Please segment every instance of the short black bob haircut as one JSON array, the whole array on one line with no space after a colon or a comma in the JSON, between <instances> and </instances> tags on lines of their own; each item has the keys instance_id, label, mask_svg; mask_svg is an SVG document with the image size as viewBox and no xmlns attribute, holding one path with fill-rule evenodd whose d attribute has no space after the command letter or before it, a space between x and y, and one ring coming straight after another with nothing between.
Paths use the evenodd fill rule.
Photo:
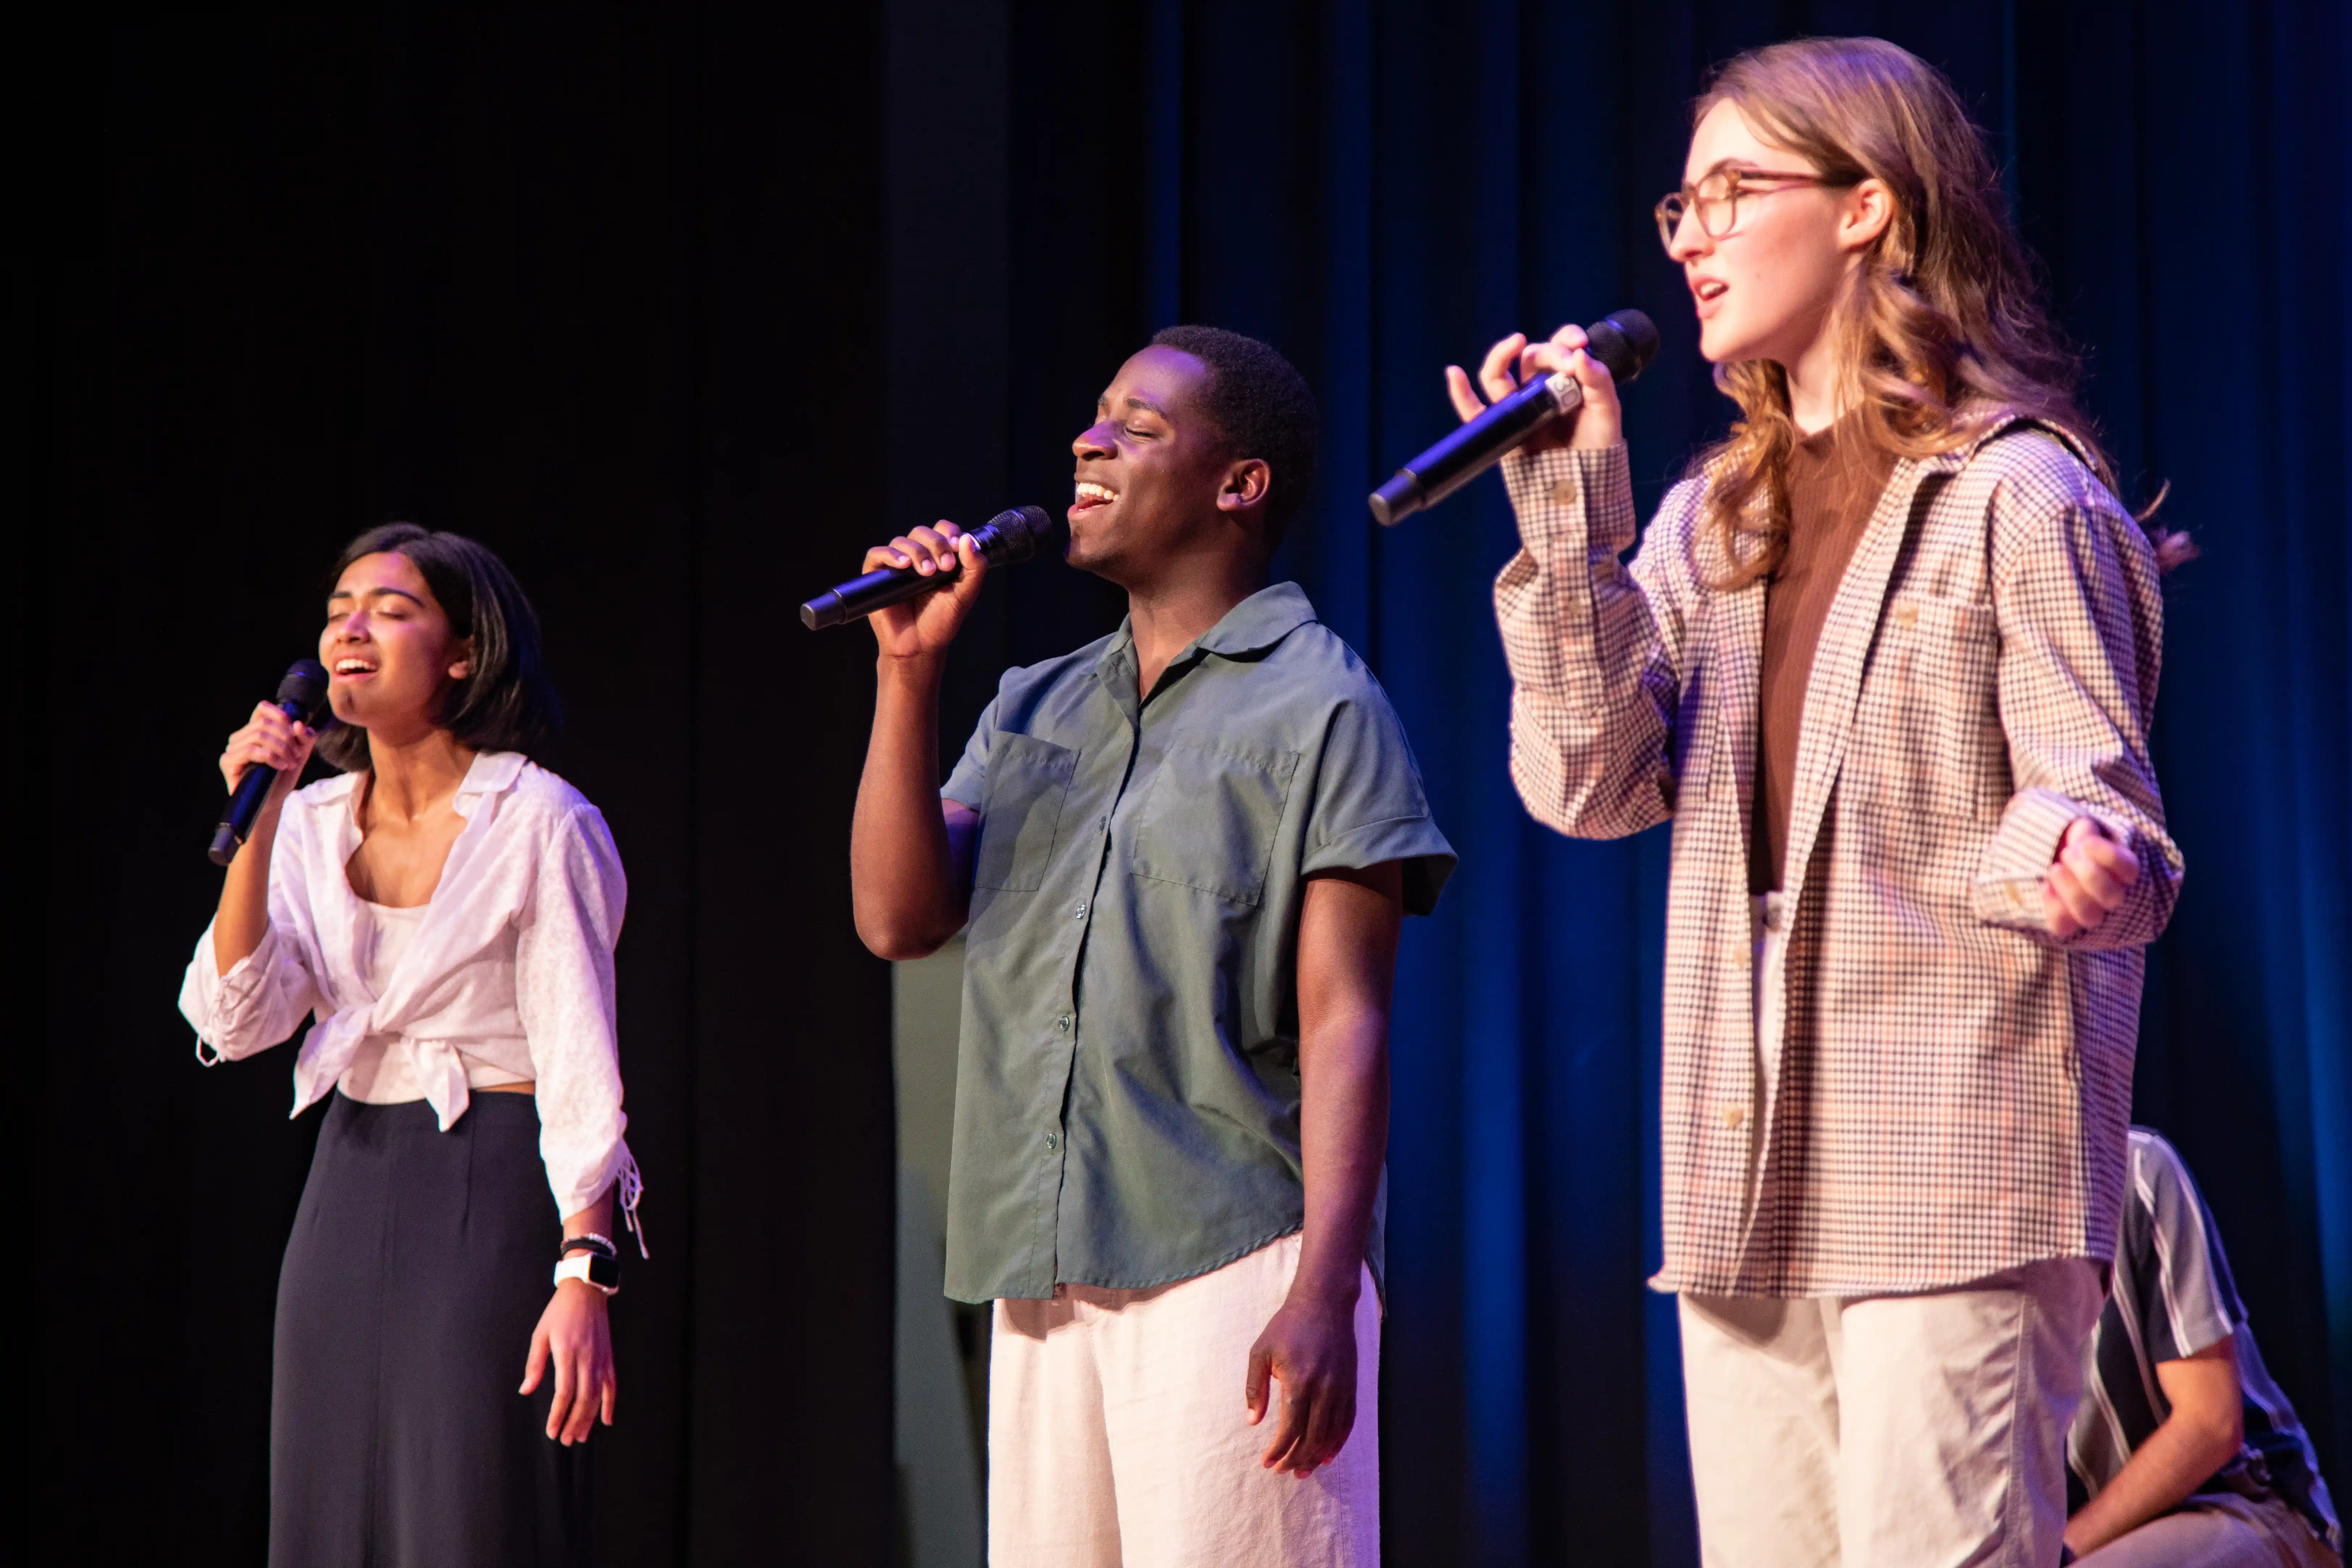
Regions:
<instances>
[{"instance_id":1,"label":"short black bob haircut","mask_svg":"<svg viewBox=\"0 0 2352 1568\"><path fill-rule=\"evenodd\" d=\"M472 751L514 751L534 758L560 727L561 712L556 693L542 667L538 616L516 579L498 555L472 539L397 521L362 532L344 548L328 581L330 594L351 564L373 553L398 553L415 566L457 637L472 638L471 674L452 687L438 722ZM316 751L329 763L349 773L371 766L367 731L356 726L332 725L320 733Z\"/></svg>"},{"instance_id":2,"label":"short black bob haircut","mask_svg":"<svg viewBox=\"0 0 2352 1568\"><path fill-rule=\"evenodd\" d=\"M1201 395L1203 413L1223 433L1237 458L1257 458L1267 463L1271 477L1265 515L1268 549L1276 546L1306 502L1317 470L1319 442L1319 416L1314 395L1304 377L1282 353L1260 341L1224 329L1198 325L1175 325L1159 331L1151 339L1152 345L1170 347L1200 360L1210 373Z\"/></svg>"}]
</instances>

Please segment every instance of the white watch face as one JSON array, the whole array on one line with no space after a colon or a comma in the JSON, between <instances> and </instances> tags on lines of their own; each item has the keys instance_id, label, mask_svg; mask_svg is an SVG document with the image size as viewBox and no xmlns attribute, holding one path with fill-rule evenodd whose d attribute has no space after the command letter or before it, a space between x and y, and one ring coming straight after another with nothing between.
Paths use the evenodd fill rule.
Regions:
<instances>
[{"instance_id":1,"label":"white watch face","mask_svg":"<svg viewBox=\"0 0 2352 1568\"><path fill-rule=\"evenodd\" d=\"M607 1287L597 1282L592 1276L592 1259L590 1254L577 1253L566 1258L558 1264L554 1271L553 1281L558 1284L568 1279L578 1279L608 1296L616 1293L617 1287Z\"/></svg>"}]
</instances>

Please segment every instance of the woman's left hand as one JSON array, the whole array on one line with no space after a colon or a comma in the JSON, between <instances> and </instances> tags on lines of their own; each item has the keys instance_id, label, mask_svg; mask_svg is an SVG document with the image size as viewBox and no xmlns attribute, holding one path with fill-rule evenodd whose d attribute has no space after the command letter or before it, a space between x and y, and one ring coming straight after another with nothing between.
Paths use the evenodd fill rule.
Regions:
<instances>
[{"instance_id":1,"label":"woman's left hand","mask_svg":"<svg viewBox=\"0 0 2352 1568\"><path fill-rule=\"evenodd\" d=\"M2053 934L2062 942L2096 929L2113 910L2119 907L2141 873L2131 849L2110 839L2094 818L2078 817L2068 826L2043 884L2045 919Z\"/></svg>"},{"instance_id":2,"label":"woman's left hand","mask_svg":"<svg viewBox=\"0 0 2352 1568\"><path fill-rule=\"evenodd\" d=\"M569 1446L587 1439L599 1415L606 1426L613 1425L617 1386L611 1344L607 1297L582 1280L567 1279L558 1285L533 1333L520 1394L527 1395L536 1390L551 1360L555 1380L546 1436Z\"/></svg>"}]
</instances>

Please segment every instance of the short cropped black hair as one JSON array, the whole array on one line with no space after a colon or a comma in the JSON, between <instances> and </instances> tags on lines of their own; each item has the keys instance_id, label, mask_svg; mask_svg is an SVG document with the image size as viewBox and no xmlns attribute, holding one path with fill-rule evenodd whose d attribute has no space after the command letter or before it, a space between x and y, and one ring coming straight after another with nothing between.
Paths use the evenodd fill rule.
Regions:
<instances>
[{"instance_id":1,"label":"short cropped black hair","mask_svg":"<svg viewBox=\"0 0 2352 1568\"><path fill-rule=\"evenodd\" d=\"M542 667L538 616L517 581L498 554L470 538L396 521L365 531L346 545L329 577L329 593L353 563L373 553L398 553L415 564L457 636L473 639L470 676L455 684L438 722L462 744L475 751L511 751L535 757L560 727L561 710L556 693ZM321 733L316 749L325 761L347 773L368 769L371 759L365 729L337 725Z\"/></svg>"},{"instance_id":2,"label":"short cropped black hair","mask_svg":"<svg viewBox=\"0 0 2352 1568\"><path fill-rule=\"evenodd\" d=\"M1309 493L1317 468L1319 442L1319 416L1314 395L1304 377L1282 353L1260 341L1224 329L1198 325L1175 325L1156 332L1151 344L1172 348L1202 361L1210 373L1202 395L1203 412L1226 437L1237 458L1256 458L1267 463L1271 475L1265 521L1269 548L1278 543Z\"/></svg>"}]
</instances>

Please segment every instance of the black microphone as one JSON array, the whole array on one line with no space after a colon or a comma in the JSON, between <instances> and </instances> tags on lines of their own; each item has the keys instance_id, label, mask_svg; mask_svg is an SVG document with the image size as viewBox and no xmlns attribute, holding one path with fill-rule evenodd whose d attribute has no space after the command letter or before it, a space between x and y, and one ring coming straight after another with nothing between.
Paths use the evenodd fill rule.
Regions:
<instances>
[{"instance_id":1,"label":"black microphone","mask_svg":"<svg viewBox=\"0 0 2352 1568\"><path fill-rule=\"evenodd\" d=\"M1391 526L1412 513L1434 505L1490 468L1550 420L1577 408L1583 399L1580 384L1564 373L1556 373L1494 403L1487 410L1418 456L1369 498L1370 510L1380 523ZM1643 311L1626 308L1589 327L1587 352L1608 368L1619 385L1633 383L1654 355L1660 341L1655 327Z\"/></svg>"},{"instance_id":2,"label":"black microphone","mask_svg":"<svg viewBox=\"0 0 2352 1568\"><path fill-rule=\"evenodd\" d=\"M217 826L208 855L215 865L228 867L248 833L278 771L255 763L245 772L232 795L226 814ZM326 700L330 682L326 669L315 659L304 658L289 667L273 700L289 719L309 725Z\"/></svg>"},{"instance_id":3,"label":"black microphone","mask_svg":"<svg viewBox=\"0 0 2352 1568\"><path fill-rule=\"evenodd\" d=\"M866 617L876 611L937 590L954 581L961 567L952 566L927 576L911 567L881 569L845 582L802 605L800 614L805 626L814 631ZM968 534L979 552L991 567L1028 561L1053 531L1053 520L1044 509L1032 505L1004 510Z\"/></svg>"}]
</instances>

